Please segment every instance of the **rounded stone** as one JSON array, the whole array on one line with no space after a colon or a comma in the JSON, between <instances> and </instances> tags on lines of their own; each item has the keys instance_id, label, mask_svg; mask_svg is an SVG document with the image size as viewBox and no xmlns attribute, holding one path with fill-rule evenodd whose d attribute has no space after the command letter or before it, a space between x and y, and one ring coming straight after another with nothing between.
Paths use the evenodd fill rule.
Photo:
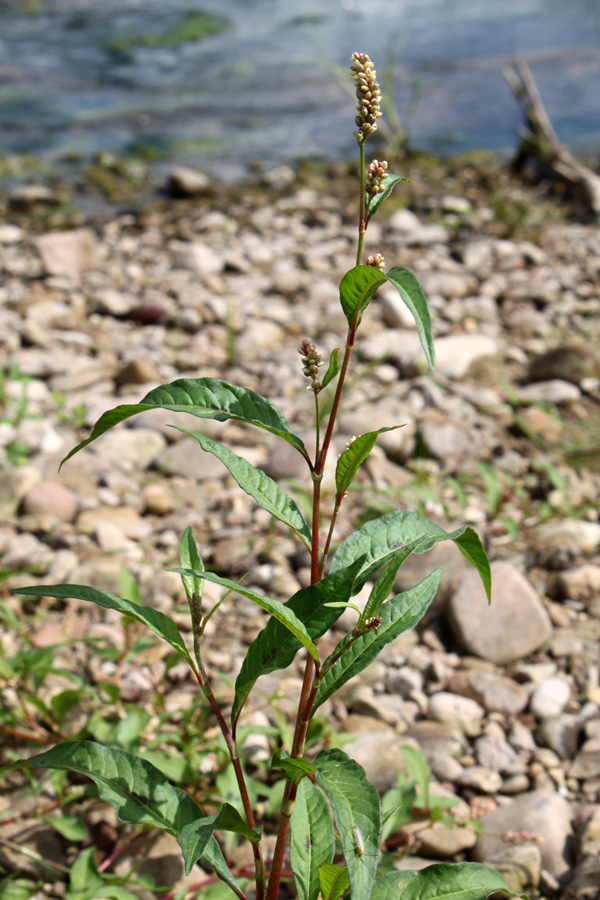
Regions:
<instances>
[{"instance_id":1,"label":"rounded stone","mask_svg":"<svg viewBox=\"0 0 600 900\"><path fill-rule=\"evenodd\" d=\"M530 710L538 719L542 719L561 714L564 710L571 697L571 689L568 683L562 678L555 676L543 680L535 689L531 697L529 706Z\"/></svg>"},{"instance_id":2,"label":"rounded stone","mask_svg":"<svg viewBox=\"0 0 600 900\"><path fill-rule=\"evenodd\" d=\"M470 653L499 665L503 665L531 654L550 639L552 632L551 621L537 593L521 573L509 563L501 561L492 564L492 601L489 605L476 570L466 572L449 602L448 611L450 623L461 645Z\"/></svg>"},{"instance_id":3,"label":"rounded stone","mask_svg":"<svg viewBox=\"0 0 600 900\"><path fill-rule=\"evenodd\" d=\"M23 499L21 507L21 512L28 515L49 514L56 518L59 522L74 522L78 509L78 501L76 495L69 489L54 481L40 481L29 490Z\"/></svg>"}]
</instances>

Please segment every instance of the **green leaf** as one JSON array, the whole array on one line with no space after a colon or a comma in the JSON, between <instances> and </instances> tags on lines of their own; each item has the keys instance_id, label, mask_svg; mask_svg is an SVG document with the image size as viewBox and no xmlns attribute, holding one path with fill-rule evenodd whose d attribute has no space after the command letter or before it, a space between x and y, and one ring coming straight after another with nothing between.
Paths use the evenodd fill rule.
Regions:
<instances>
[{"instance_id":1,"label":"green leaf","mask_svg":"<svg viewBox=\"0 0 600 900\"><path fill-rule=\"evenodd\" d=\"M281 751L277 751L274 755L270 763L269 768L275 770L283 770L288 780L292 782L299 781L302 776L315 773L314 765L307 760L300 758L291 758L288 756L283 756Z\"/></svg>"},{"instance_id":2,"label":"green leaf","mask_svg":"<svg viewBox=\"0 0 600 900\"><path fill-rule=\"evenodd\" d=\"M187 526L181 538L179 555L180 565L182 569L190 569L198 571L204 571L204 565L190 526ZM204 587L204 580L196 576L180 575L181 579L186 595L190 609L190 613L193 620L192 602L192 598L195 593L197 597L199 606L201 605Z\"/></svg>"},{"instance_id":3,"label":"green leaf","mask_svg":"<svg viewBox=\"0 0 600 900\"><path fill-rule=\"evenodd\" d=\"M358 623L362 626L369 619L378 615L381 607L393 589L398 570L406 559L419 545L422 540L417 540L396 552L377 577Z\"/></svg>"},{"instance_id":4,"label":"green leaf","mask_svg":"<svg viewBox=\"0 0 600 900\"><path fill-rule=\"evenodd\" d=\"M319 875L319 885L323 900L338 900L347 891L350 886L348 871L345 867L336 865L326 864L320 866L318 871Z\"/></svg>"},{"instance_id":5,"label":"green leaf","mask_svg":"<svg viewBox=\"0 0 600 900\"><path fill-rule=\"evenodd\" d=\"M363 769L342 750L323 750L315 760L317 784L325 791L331 804L344 855L348 869L352 900L368 900L376 876L382 827L380 802L376 789L369 782ZM360 834L360 845L357 839Z\"/></svg>"},{"instance_id":6,"label":"green leaf","mask_svg":"<svg viewBox=\"0 0 600 900\"><path fill-rule=\"evenodd\" d=\"M424 804L424 808L429 808L429 787L431 780L431 770L426 758L422 752L416 748L404 746L401 748L406 764L407 774L413 780L420 790L420 798Z\"/></svg>"},{"instance_id":7,"label":"green leaf","mask_svg":"<svg viewBox=\"0 0 600 900\"><path fill-rule=\"evenodd\" d=\"M119 591L121 596L125 599L137 605L142 605L142 600L138 584L132 574L122 565L121 565L119 573Z\"/></svg>"},{"instance_id":8,"label":"green leaf","mask_svg":"<svg viewBox=\"0 0 600 900\"><path fill-rule=\"evenodd\" d=\"M217 814L191 823L183 827L177 837L179 843L186 861L186 874L190 873L193 863L189 861L203 858L207 845L213 838L215 830L223 830L240 834L247 838L254 843L259 842L262 828L249 829L237 810L230 803L225 803Z\"/></svg>"},{"instance_id":9,"label":"green leaf","mask_svg":"<svg viewBox=\"0 0 600 900\"><path fill-rule=\"evenodd\" d=\"M296 616L289 606L246 588L242 585L231 580L206 571L201 572L192 570L169 569L166 571L173 571L190 576L197 576L223 586L250 600L268 612L284 625L288 631L294 635L307 650L312 657L318 662L318 651L301 621Z\"/></svg>"},{"instance_id":10,"label":"green leaf","mask_svg":"<svg viewBox=\"0 0 600 900\"><path fill-rule=\"evenodd\" d=\"M420 285L415 275L407 269L402 267L394 267L387 272L385 277L398 291L402 299L410 311L415 321L420 340L427 360L432 370L436 370L432 325L426 298Z\"/></svg>"},{"instance_id":11,"label":"green leaf","mask_svg":"<svg viewBox=\"0 0 600 900\"><path fill-rule=\"evenodd\" d=\"M311 531L295 502L281 489L275 481L228 448L198 433L177 427L177 430L192 437L199 443L203 450L214 455L225 465L234 479L243 490L274 517L290 527L310 550L311 544Z\"/></svg>"},{"instance_id":12,"label":"green leaf","mask_svg":"<svg viewBox=\"0 0 600 900\"><path fill-rule=\"evenodd\" d=\"M234 731L242 708L257 678L274 671L287 668L293 661L301 644L277 619L271 619L250 646L236 681L234 702L231 715ZM329 575L319 583L301 589L284 604L302 623L313 641L322 636L339 618L341 611L323 605L332 601L346 601L352 594L354 579L363 562L359 559L349 566Z\"/></svg>"},{"instance_id":13,"label":"green leaf","mask_svg":"<svg viewBox=\"0 0 600 900\"><path fill-rule=\"evenodd\" d=\"M210 378L181 379L154 389L147 394L139 404L119 406L104 413L96 423L89 438L79 443L63 460L61 465L75 454L114 426L140 412L159 407L169 411L187 413L200 418L210 418L223 422L229 419L249 423L273 433L292 445L306 458L307 454L301 438L290 428L282 412L276 405L250 390Z\"/></svg>"},{"instance_id":14,"label":"green leaf","mask_svg":"<svg viewBox=\"0 0 600 900\"><path fill-rule=\"evenodd\" d=\"M497 891L505 891L511 894L513 893L500 873L481 864L475 863L464 863L454 864L441 863L432 865L412 874L410 881L405 880L408 872L397 873L405 885L401 894L402 900L486 900L489 895Z\"/></svg>"},{"instance_id":15,"label":"green leaf","mask_svg":"<svg viewBox=\"0 0 600 900\"><path fill-rule=\"evenodd\" d=\"M359 265L350 270L344 277L340 285L340 299L341 305L350 327L356 329L360 323L364 311L378 289L386 280L386 275L376 268L369 266Z\"/></svg>"},{"instance_id":16,"label":"green leaf","mask_svg":"<svg viewBox=\"0 0 600 900\"><path fill-rule=\"evenodd\" d=\"M323 389L337 376L339 370L338 361L338 350L337 348L332 351L328 368L321 382Z\"/></svg>"},{"instance_id":17,"label":"green leaf","mask_svg":"<svg viewBox=\"0 0 600 900\"><path fill-rule=\"evenodd\" d=\"M98 871L94 857L95 848L93 846L85 849L80 853L71 867L69 885L65 896L67 900L89 900L96 896L96 892L102 883L102 879Z\"/></svg>"},{"instance_id":18,"label":"green leaf","mask_svg":"<svg viewBox=\"0 0 600 900\"><path fill-rule=\"evenodd\" d=\"M409 590L398 595L383 605L380 611L382 622L376 630L369 631L357 638L323 677L315 698L313 712L344 684L364 669L373 661L383 648L399 635L415 625L422 617L436 594L443 569L439 568L417 585ZM325 670L328 659L322 664ZM335 649L330 659L336 654Z\"/></svg>"},{"instance_id":19,"label":"green leaf","mask_svg":"<svg viewBox=\"0 0 600 900\"><path fill-rule=\"evenodd\" d=\"M375 445L378 435L384 432L394 430L402 426L382 427L376 431L366 433L353 439L347 448L339 457L336 468L336 483L337 497L339 498L349 489L358 469L367 458Z\"/></svg>"},{"instance_id":20,"label":"green leaf","mask_svg":"<svg viewBox=\"0 0 600 900\"><path fill-rule=\"evenodd\" d=\"M47 768L74 771L86 776L96 783L100 797L115 808L118 818L125 823L155 827L174 835L183 850L187 874L199 857L204 865L214 868L218 876L230 884L235 884L214 836L199 856L194 856L193 846L189 846L191 831L185 832L183 846L180 838L186 827L207 820L200 808L186 792L170 784L164 775L148 762L124 751L111 749L90 741L64 742L41 754L9 764L0 769L0 773L13 769L37 769ZM219 827L227 828L231 823L229 811L221 817ZM212 820L219 817L207 817Z\"/></svg>"},{"instance_id":21,"label":"green leaf","mask_svg":"<svg viewBox=\"0 0 600 900\"><path fill-rule=\"evenodd\" d=\"M73 598L94 603L104 608L116 610L147 626L153 632L173 646L193 669L193 664L181 634L173 621L167 616L159 611L149 607L140 606L127 600L115 596L106 591L80 585L62 584L64 585L40 585L28 587L20 587L12 591L18 595L39 596L45 596L63 599Z\"/></svg>"},{"instance_id":22,"label":"green leaf","mask_svg":"<svg viewBox=\"0 0 600 900\"><path fill-rule=\"evenodd\" d=\"M395 185L399 182L410 183L410 179L396 175L391 174L387 174L383 182L384 190L379 194L375 195L372 199L367 212L369 221L382 204L390 195Z\"/></svg>"},{"instance_id":23,"label":"green leaf","mask_svg":"<svg viewBox=\"0 0 600 900\"><path fill-rule=\"evenodd\" d=\"M353 592L357 593L379 568L401 548L406 548L414 542L418 542L410 552L423 553L430 549L439 541L452 540L463 554L478 571L481 577L489 599L491 595L491 574L489 562L478 535L472 528L464 526L452 532L447 532L435 523L412 512L397 511L368 522L342 542L331 559L330 572L346 567L360 557L364 557L363 568L355 582Z\"/></svg>"},{"instance_id":24,"label":"green leaf","mask_svg":"<svg viewBox=\"0 0 600 900\"><path fill-rule=\"evenodd\" d=\"M412 880L415 876L417 872L409 871L398 871L396 872L390 872L376 878L370 900L398 900L402 896L401 892Z\"/></svg>"},{"instance_id":25,"label":"green leaf","mask_svg":"<svg viewBox=\"0 0 600 900\"><path fill-rule=\"evenodd\" d=\"M416 798L416 789L411 780L399 787L386 791L382 798L382 813L383 831L382 836L384 841L400 827L411 821Z\"/></svg>"},{"instance_id":26,"label":"green leaf","mask_svg":"<svg viewBox=\"0 0 600 900\"><path fill-rule=\"evenodd\" d=\"M61 817L55 816L43 817L42 820L56 830L61 836L70 841L75 842L79 842L85 840L88 836L88 831L86 825L75 816L69 815L65 815Z\"/></svg>"},{"instance_id":27,"label":"green leaf","mask_svg":"<svg viewBox=\"0 0 600 900\"><path fill-rule=\"evenodd\" d=\"M317 900L320 889L319 867L331 864L334 858L335 842L329 805L323 792L308 779L303 779L299 785L290 826L290 860L296 886L298 900Z\"/></svg>"}]
</instances>

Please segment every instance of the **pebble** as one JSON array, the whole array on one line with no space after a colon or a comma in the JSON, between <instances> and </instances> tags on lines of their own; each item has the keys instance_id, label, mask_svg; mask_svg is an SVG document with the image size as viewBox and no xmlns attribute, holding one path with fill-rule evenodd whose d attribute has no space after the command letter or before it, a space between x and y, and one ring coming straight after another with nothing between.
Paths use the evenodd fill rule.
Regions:
<instances>
[{"instance_id":1,"label":"pebble","mask_svg":"<svg viewBox=\"0 0 600 900\"><path fill-rule=\"evenodd\" d=\"M492 661L497 664L505 664L520 659L536 650L549 640L552 634L552 625L539 597L531 585L517 569L508 562L497 561L492 564L492 600L489 606L477 574L474 570L467 571L450 599L448 613L451 625L462 646L470 653Z\"/></svg>"},{"instance_id":2,"label":"pebble","mask_svg":"<svg viewBox=\"0 0 600 900\"><path fill-rule=\"evenodd\" d=\"M482 671L461 671L453 674L448 681L448 689L477 701L487 712L498 712L510 716L516 716L525 709L528 701L528 695L521 686L508 677L494 673Z\"/></svg>"},{"instance_id":3,"label":"pebble","mask_svg":"<svg viewBox=\"0 0 600 900\"><path fill-rule=\"evenodd\" d=\"M43 513L49 513L60 522L74 522L78 511L78 501L75 493L57 482L49 481L39 481L24 496L21 505L21 514L32 515Z\"/></svg>"},{"instance_id":4,"label":"pebble","mask_svg":"<svg viewBox=\"0 0 600 900\"><path fill-rule=\"evenodd\" d=\"M545 679L536 687L530 699L529 708L531 712L537 719L542 719L558 715L563 712L569 701L571 696L571 689L568 683L562 678L557 676Z\"/></svg>"}]
</instances>

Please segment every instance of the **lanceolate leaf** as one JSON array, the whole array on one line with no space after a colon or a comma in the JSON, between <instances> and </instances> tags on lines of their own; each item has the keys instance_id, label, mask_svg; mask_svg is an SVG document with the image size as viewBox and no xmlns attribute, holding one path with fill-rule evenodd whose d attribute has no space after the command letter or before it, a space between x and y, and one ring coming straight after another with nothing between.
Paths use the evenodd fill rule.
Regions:
<instances>
[{"instance_id":1,"label":"lanceolate leaf","mask_svg":"<svg viewBox=\"0 0 600 900\"><path fill-rule=\"evenodd\" d=\"M39 585L14 589L13 592L20 595L45 596L63 599L71 598L88 601L107 609L114 609L124 614L147 626L153 632L173 646L192 668L195 668L182 636L174 622L166 615L150 607L140 606L130 601L115 596L106 591L80 585L62 584L64 585Z\"/></svg>"},{"instance_id":2,"label":"lanceolate leaf","mask_svg":"<svg viewBox=\"0 0 600 900\"><path fill-rule=\"evenodd\" d=\"M374 584L360 620L361 625L372 617L377 616L383 603L386 601L393 588L397 573L399 569L405 560L419 545L420 541L417 540L398 551L396 551L379 575Z\"/></svg>"},{"instance_id":3,"label":"lanceolate leaf","mask_svg":"<svg viewBox=\"0 0 600 900\"><path fill-rule=\"evenodd\" d=\"M236 681L232 717L234 731L242 708L257 678L273 671L287 668L293 661L301 644L280 621L272 618L250 646ZM353 591L353 582L363 562L357 560L348 567L337 571L316 584L302 589L295 594L283 606L291 611L304 626L313 641L322 636L341 615L342 609L323 606L327 602L348 601Z\"/></svg>"},{"instance_id":4,"label":"lanceolate leaf","mask_svg":"<svg viewBox=\"0 0 600 900\"><path fill-rule=\"evenodd\" d=\"M464 526L449 533L428 519L411 512L398 511L368 522L350 536L339 546L331 560L330 572L346 567L360 557L364 557L363 567L354 584L353 593L357 593L379 568L393 556L398 550L418 541L412 552L422 553L430 549L439 541L452 540L481 576L488 598L491 598L491 575L489 561L477 533L471 528Z\"/></svg>"},{"instance_id":5,"label":"lanceolate leaf","mask_svg":"<svg viewBox=\"0 0 600 900\"><path fill-rule=\"evenodd\" d=\"M397 873L404 886L400 893L394 896L401 896L403 900L484 900L497 891L513 893L500 873L481 864L475 863L461 863L457 864L439 863L427 867L417 872L405 871ZM387 896L375 900L387 900ZM409 881L406 876L411 876Z\"/></svg>"},{"instance_id":6,"label":"lanceolate leaf","mask_svg":"<svg viewBox=\"0 0 600 900\"><path fill-rule=\"evenodd\" d=\"M80 443L64 458L63 463L84 447L119 423L140 412L155 408L187 413L200 418L211 418L221 422L232 419L258 426L282 438L306 456L306 450L302 440L289 426L282 412L276 405L250 390L210 378L181 379L150 391L139 404L119 406L103 414L94 426L90 437Z\"/></svg>"},{"instance_id":7,"label":"lanceolate leaf","mask_svg":"<svg viewBox=\"0 0 600 900\"><path fill-rule=\"evenodd\" d=\"M190 576L197 576L223 586L250 600L268 612L284 625L286 629L294 635L318 663L318 650L309 636L304 625L296 616L288 605L264 596L244 587L240 584L212 573L189 570L171 569L167 571L173 571Z\"/></svg>"},{"instance_id":8,"label":"lanceolate leaf","mask_svg":"<svg viewBox=\"0 0 600 900\"><path fill-rule=\"evenodd\" d=\"M180 545L180 564L182 568L203 571L204 567L199 551L190 526L188 526L183 533ZM182 583L191 609L192 597L194 593L197 595L199 604L201 604L204 586L204 580L196 576L181 575Z\"/></svg>"},{"instance_id":9,"label":"lanceolate leaf","mask_svg":"<svg viewBox=\"0 0 600 900\"><path fill-rule=\"evenodd\" d=\"M400 634L412 627L421 619L436 594L443 569L439 568L413 588L396 596L382 606L380 612L382 622L376 630L367 632L358 638L323 677L314 701L313 712L345 683L368 666L373 661L383 648ZM328 664L326 659L322 667Z\"/></svg>"},{"instance_id":10,"label":"lanceolate leaf","mask_svg":"<svg viewBox=\"0 0 600 900\"><path fill-rule=\"evenodd\" d=\"M282 751L277 751L274 755L269 766L270 769L284 771L287 779L291 782L299 782L304 776L309 774L314 775L315 771L313 764L303 758L291 758L286 755L282 755Z\"/></svg>"},{"instance_id":11,"label":"lanceolate leaf","mask_svg":"<svg viewBox=\"0 0 600 900\"><path fill-rule=\"evenodd\" d=\"M328 368L321 382L323 389L337 376L339 369L337 360L338 356L338 350L337 348L332 351Z\"/></svg>"},{"instance_id":12,"label":"lanceolate leaf","mask_svg":"<svg viewBox=\"0 0 600 900\"><path fill-rule=\"evenodd\" d=\"M306 777L301 782L298 787L290 829L290 860L296 885L298 900L317 900L320 889L319 878L319 866L332 864L334 856L335 844L332 821L327 800L323 792Z\"/></svg>"},{"instance_id":13,"label":"lanceolate leaf","mask_svg":"<svg viewBox=\"0 0 600 900\"><path fill-rule=\"evenodd\" d=\"M101 798L113 806L119 819L126 823L156 827L175 836L183 850L187 873L199 858L206 865L213 867L218 875L229 884L235 884L216 841L211 832L210 839L198 856L187 838L194 826L214 820L220 820L212 829L219 828L238 830L239 824L229 810L214 817L205 817L200 808L186 792L170 784L166 777L150 763L131 754L88 741L74 741L61 744L41 754L11 764L0 770L52 768L78 772L96 782ZM259 832L252 832L253 840L258 837Z\"/></svg>"},{"instance_id":14,"label":"lanceolate leaf","mask_svg":"<svg viewBox=\"0 0 600 900\"><path fill-rule=\"evenodd\" d=\"M339 457L336 468L336 488L338 497L348 490L355 476L358 469L367 458L375 445L378 435L384 432L394 430L402 426L381 427L378 431L366 433L353 439L346 450Z\"/></svg>"},{"instance_id":15,"label":"lanceolate leaf","mask_svg":"<svg viewBox=\"0 0 600 900\"><path fill-rule=\"evenodd\" d=\"M341 750L326 750L321 752L315 761L317 783L327 794L332 807L349 874L352 900L369 900L376 874L381 836L381 811L379 797L375 788L368 782L364 769Z\"/></svg>"},{"instance_id":16,"label":"lanceolate leaf","mask_svg":"<svg viewBox=\"0 0 600 900\"><path fill-rule=\"evenodd\" d=\"M432 327L426 298L420 285L415 275L407 269L402 267L394 267L385 274L387 279L397 290L414 318L421 343L427 360L432 370L436 369Z\"/></svg>"},{"instance_id":17,"label":"lanceolate leaf","mask_svg":"<svg viewBox=\"0 0 600 900\"><path fill-rule=\"evenodd\" d=\"M391 193L395 185L399 182L410 183L410 179L396 175L391 174L387 174L383 182L384 188L383 192L374 196L368 208L368 217L370 220L375 213Z\"/></svg>"},{"instance_id":18,"label":"lanceolate leaf","mask_svg":"<svg viewBox=\"0 0 600 900\"><path fill-rule=\"evenodd\" d=\"M311 534L310 529L295 502L279 487L275 481L228 448L200 434L178 427L177 430L192 437L199 443L203 450L212 454L224 464L240 487L262 507L293 530L309 549L311 545Z\"/></svg>"},{"instance_id":19,"label":"lanceolate leaf","mask_svg":"<svg viewBox=\"0 0 600 900\"><path fill-rule=\"evenodd\" d=\"M341 305L350 327L358 327L364 312L377 290L386 280L386 275L375 267L359 265L353 268L344 276L340 285L340 297Z\"/></svg>"}]
</instances>

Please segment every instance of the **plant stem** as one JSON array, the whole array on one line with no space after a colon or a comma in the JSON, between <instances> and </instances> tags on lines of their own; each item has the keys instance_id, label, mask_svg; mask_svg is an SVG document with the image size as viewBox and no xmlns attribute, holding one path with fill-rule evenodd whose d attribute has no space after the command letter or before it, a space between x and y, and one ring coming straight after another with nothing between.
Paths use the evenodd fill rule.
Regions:
<instances>
[{"instance_id":1,"label":"plant stem","mask_svg":"<svg viewBox=\"0 0 600 900\"><path fill-rule=\"evenodd\" d=\"M220 729L226 742L231 762L233 766L243 806L247 824L249 828L255 828L256 824L236 744L213 693L204 669L195 673L199 684L215 715ZM263 900L264 894L264 865L260 840L258 843L251 842L255 865L256 885L256 900Z\"/></svg>"},{"instance_id":2,"label":"plant stem","mask_svg":"<svg viewBox=\"0 0 600 900\"><path fill-rule=\"evenodd\" d=\"M356 265L361 265L362 250L364 237L367 226L365 211L365 159L364 142L359 142L360 156L360 178L359 201L359 218L358 239Z\"/></svg>"}]
</instances>

